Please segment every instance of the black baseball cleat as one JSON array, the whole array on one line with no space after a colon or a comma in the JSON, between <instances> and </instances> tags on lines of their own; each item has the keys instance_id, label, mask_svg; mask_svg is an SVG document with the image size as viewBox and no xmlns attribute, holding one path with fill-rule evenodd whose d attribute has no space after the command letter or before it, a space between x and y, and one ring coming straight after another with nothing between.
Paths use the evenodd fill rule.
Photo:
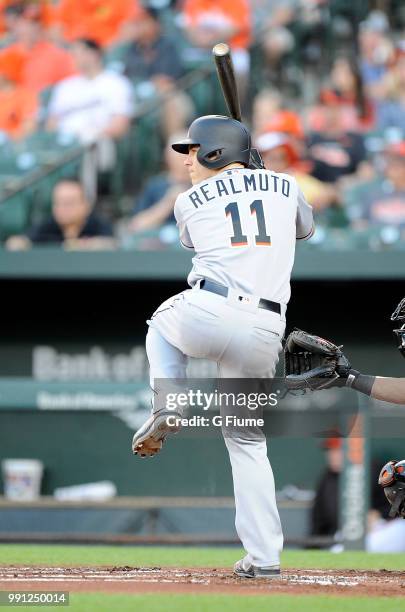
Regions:
<instances>
[{"instance_id":1,"label":"black baseball cleat","mask_svg":"<svg viewBox=\"0 0 405 612\"><path fill-rule=\"evenodd\" d=\"M153 456L157 454L161 449L166 436L171 433L176 433L181 427L180 423L181 415L173 411L166 410L152 414L151 416L138 431L134 434L132 444L133 453L142 457ZM168 424L167 420L170 416L170 421Z\"/></svg>"},{"instance_id":2,"label":"black baseball cleat","mask_svg":"<svg viewBox=\"0 0 405 612\"><path fill-rule=\"evenodd\" d=\"M240 577L249 578L266 579L270 579L279 578L281 574L280 568L279 566L263 567L258 567L248 563L244 563L244 558L235 563L233 570L234 574Z\"/></svg>"}]
</instances>

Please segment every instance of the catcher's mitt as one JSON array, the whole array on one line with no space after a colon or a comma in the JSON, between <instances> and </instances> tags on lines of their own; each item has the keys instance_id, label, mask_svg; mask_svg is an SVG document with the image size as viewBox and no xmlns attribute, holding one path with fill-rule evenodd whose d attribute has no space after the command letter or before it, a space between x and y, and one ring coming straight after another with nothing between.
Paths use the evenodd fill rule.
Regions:
<instances>
[{"instance_id":1,"label":"catcher's mitt","mask_svg":"<svg viewBox=\"0 0 405 612\"><path fill-rule=\"evenodd\" d=\"M345 386L350 372L351 366L348 360L342 352L340 347L327 340L300 330L294 330L287 338L284 349L285 365L285 383L287 388L291 390L303 390L307 389L316 390L324 389L334 386Z\"/></svg>"},{"instance_id":2,"label":"catcher's mitt","mask_svg":"<svg viewBox=\"0 0 405 612\"><path fill-rule=\"evenodd\" d=\"M383 487L385 495L391 506L389 514L390 518L399 517L405 518L405 460L399 461L391 460L381 470L378 481L379 485Z\"/></svg>"}]
</instances>

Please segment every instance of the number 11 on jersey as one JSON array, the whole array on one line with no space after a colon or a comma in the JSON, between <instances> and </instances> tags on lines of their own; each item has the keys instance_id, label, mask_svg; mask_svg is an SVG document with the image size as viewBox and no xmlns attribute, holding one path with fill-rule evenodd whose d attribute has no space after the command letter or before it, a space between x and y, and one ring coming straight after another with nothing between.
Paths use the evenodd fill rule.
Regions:
<instances>
[{"instance_id":1,"label":"number 11 on jersey","mask_svg":"<svg viewBox=\"0 0 405 612\"><path fill-rule=\"evenodd\" d=\"M225 207L225 213L227 217L230 216L231 218L233 229L233 235L230 239L232 246L248 246L248 236L243 233L241 223L239 210L237 202L232 202ZM254 200L250 206L251 214L256 216L256 219L258 232L255 236L255 244L259 246L271 246L271 239L267 232L262 200Z\"/></svg>"}]
</instances>

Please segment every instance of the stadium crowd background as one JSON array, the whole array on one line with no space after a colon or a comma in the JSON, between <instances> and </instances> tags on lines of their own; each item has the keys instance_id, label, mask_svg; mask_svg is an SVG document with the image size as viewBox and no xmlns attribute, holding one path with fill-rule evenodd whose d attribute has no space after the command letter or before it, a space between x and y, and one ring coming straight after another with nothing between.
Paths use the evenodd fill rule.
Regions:
<instances>
[{"instance_id":1,"label":"stadium crowd background","mask_svg":"<svg viewBox=\"0 0 405 612\"><path fill-rule=\"evenodd\" d=\"M56 244L69 249L180 249L172 208L178 193L190 187L182 157L171 151L170 142L184 133L192 120L201 114L226 112L210 53L215 42L228 41L232 47L244 117L269 169L294 174L315 211L317 234L301 249L338 250L366 250L367 258L359 258L370 269L367 249L378 251L393 249L400 264L405 228L405 0L155 0L143 5L140 0L0 0L0 245L11 251ZM139 355L138 337L144 329L144 319L169 290L167 280L177 276L159 252L158 272L145 292L142 269L148 255L141 254L136 267L130 253L131 282L111 288L113 307L106 301L103 254L74 260L68 278L79 278L84 259L100 259L96 276L103 283L56 283L51 254L39 252L34 274L43 273L33 292L29 270L16 279L31 296L29 317L7 268L12 259L23 267L29 258L6 257L2 281L8 315L0 349L4 354L2 376L13 376L13 398L21 376L28 385L63 382L71 394L78 379L94 385L93 373L66 373L64 363L75 364L95 352L123 364L124 376L110 383L137 382L144 376L144 355L132 374L130 355ZM12 445L22 430L28 432L24 452L42 460L48 471L47 493L60 484L77 484L82 476L81 456L87 452L89 480L112 475L121 494L150 494L159 477L161 494L173 495L172 477L165 480L158 463L154 474L137 481L127 477L127 429L85 410L64 415L78 445L69 460L48 442L65 429L49 412L46 429L38 414L25 413L27 426L4 411L2 428L10 433L4 457L17 455ZM307 297L311 289L311 278L295 291L295 322L317 320L307 328L348 343L357 363L365 363L387 375L392 375L391 348L386 327L374 324L387 316L387 302L396 299L356 281L340 291L342 270L354 260L351 252L341 260L335 289L330 282L328 310ZM338 525L339 480L343 468L342 441L332 438L324 445L326 468L319 483L311 524L312 536L334 536ZM279 474L289 483L316 473L304 463L300 473L289 449L279 447ZM177 483L182 493L222 491L216 465L208 485L194 477ZM55 355L54 369L37 380L33 357L39 346ZM109 454L101 444L88 448L87 430L108 440ZM375 519L385 518L380 498L371 500ZM397 455L390 445L378 456L377 471L388 457ZM373 307L355 312L360 294ZM181 445L177 455L169 455L168 472L185 450ZM403 547L404 538L393 532L391 540ZM204 447L195 465L206 460Z\"/></svg>"},{"instance_id":2,"label":"stadium crowd background","mask_svg":"<svg viewBox=\"0 0 405 612\"><path fill-rule=\"evenodd\" d=\"M0 0L0 238L7 249L21 249L43 243L60 243L75 248L149 248L177 242L173 209L177 194L190 186L181 156L174 154L168 146L197 115L225 111L213 69L211 50L215 42L228 41L232 47L244 117L269 169L294 174L314 209L319 229L312 241L342 248L360 245L373 249L402 248L405 225L405 4L399 0L187 0L180 1L160 0L143 4L138 0ZM65 157L70 151L78 151L78 157Z\"/></svg>"}]
</instances>

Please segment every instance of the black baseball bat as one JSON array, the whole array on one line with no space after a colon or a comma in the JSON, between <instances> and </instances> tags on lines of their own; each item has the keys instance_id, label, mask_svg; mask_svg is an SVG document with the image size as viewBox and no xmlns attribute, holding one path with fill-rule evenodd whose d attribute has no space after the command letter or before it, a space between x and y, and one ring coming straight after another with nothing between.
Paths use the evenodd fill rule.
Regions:
<instances>
[{"instance_id":1,"label":"black baseball bat","mask_svg":"<svg viewBox=\"0 0 405 612\"><path fill-rule=\"evenodd\" d=\"M241 122L241 112L237 86L230 48L226 43L218 43L213 48L213 54L218 77L227 106L231 117Z\"/></svg>"},{"instance_id":2,"label":"black baseball bat","mask_svg":"<svg viewBox=\"0 0 405 612\"><path fill-rule=\"evenodd\" d=\"M233 63L230 48L226 43L218 43L213 48L213 54L218 77L228 110L231 117L241 122L241 110ZM249 167L252 169L264 169L264 164L260 154L256 149L252 148L251 150Z\"/></svg>"}]
</instances>

